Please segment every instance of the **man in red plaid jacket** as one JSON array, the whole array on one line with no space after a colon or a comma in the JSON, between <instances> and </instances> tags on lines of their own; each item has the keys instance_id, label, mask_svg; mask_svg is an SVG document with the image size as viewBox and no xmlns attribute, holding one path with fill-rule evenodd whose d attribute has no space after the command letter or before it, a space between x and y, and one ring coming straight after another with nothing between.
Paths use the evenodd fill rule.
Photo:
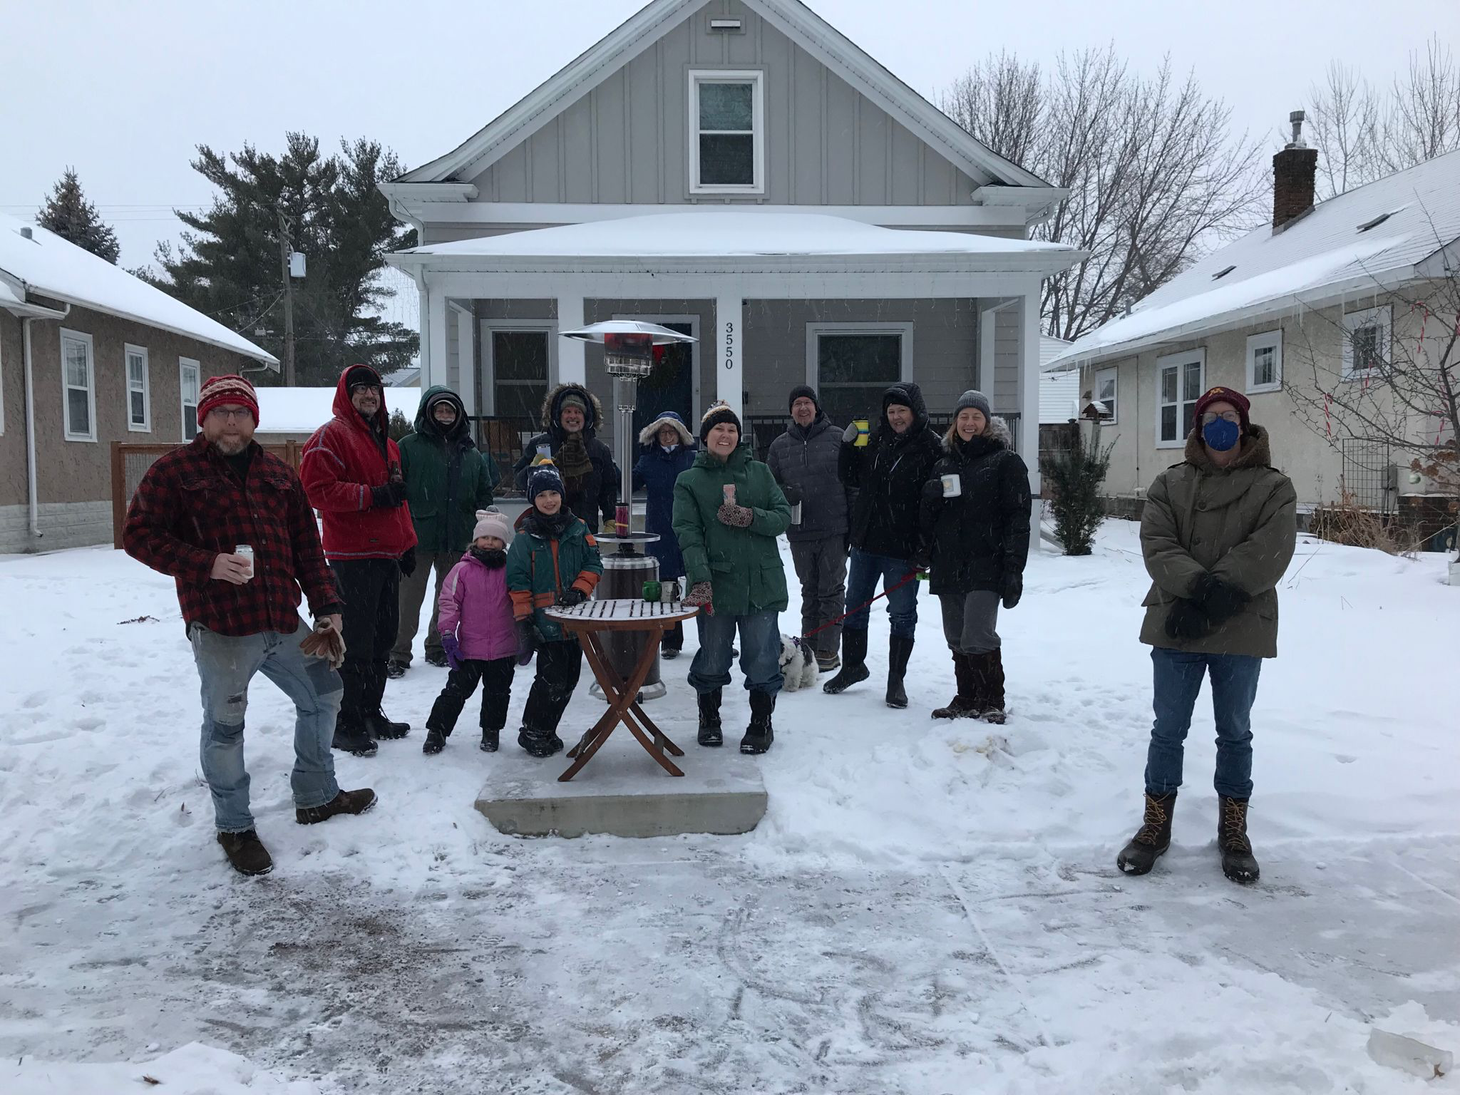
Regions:
<instances>
[{"instance_id":1,"label":"man in red plaid jacket","mask_svg":"<svg viewBox=\"0 0 1460 1095\"><path fill-rule=\"evenodd\" d=\"M251 440L259 417L253 385L240 376L211 377L201 388L198 406L199 433L193 442L160 458L149 468L131 502L122 539L127 554L176 580L179 602L202 684L202 769L212 794L220 843L234 868L249 875L268 873L273 861L257 836L249 806L249 777L243 761L243 734L248 684L261 671L296 703L295 760L291 781L298 823L311 825L340 813L360 814L375 804L373 790L342 791L336 782L331 747L342 694L341 678L326 659L306 657L299 644L312 630L298 613L302 589L316 618L339 630L341 601L323 553L312 509L295 471Z\"/></svg>"}]
</instances>

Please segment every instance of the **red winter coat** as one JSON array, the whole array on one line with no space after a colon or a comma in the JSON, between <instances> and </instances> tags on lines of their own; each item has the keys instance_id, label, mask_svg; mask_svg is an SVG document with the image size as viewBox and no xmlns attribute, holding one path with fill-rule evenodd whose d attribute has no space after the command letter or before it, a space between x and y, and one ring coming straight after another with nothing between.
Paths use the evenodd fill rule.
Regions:
<instances>
[{"instance_id":1,"label":"red winter coat","mask_svg":"<svg viewBox=\"0 0 1460 1095\"><path fill-rule=\"evenodd\" d=\"M299 473L310 502L322 515L324 556L332 561L380 558L397 559L417 543L408 506L373 508L371 488L387 484L391 468L401 466L398 445L387 436L388 417L383 398L372 430L352 404L344 381L350 370L340 376L333 404L334 417L314 433L306 444Z\"/></svg>"}]
</instances>

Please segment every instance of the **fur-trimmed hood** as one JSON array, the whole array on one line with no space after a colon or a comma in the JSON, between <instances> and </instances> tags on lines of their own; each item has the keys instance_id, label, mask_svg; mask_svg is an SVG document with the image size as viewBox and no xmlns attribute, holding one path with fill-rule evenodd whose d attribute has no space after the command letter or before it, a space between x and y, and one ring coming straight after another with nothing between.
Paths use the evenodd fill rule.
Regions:
<instances>
[{"instance_id":1,"label":"fur-trimmed hood","mask_svg":"<svg viewBox=\"0 0 1460 1095\"><path fill-rule=\"evenodd\" d=\"M593 437L605 421L601 401L583 385L567 381L555 387L546 394L542 407L542 429L560 439L565 436L559 423L562 399L569 394L575 394L582 398L588 408L587 420L584 431L585 436Z\"/></svg>"},{"instance_id":2,"label":"fur-trimmed hood","mask_svg":"<svg viewBox=\"0 0 1460 1095\"><path fill-rule=\"evenodd\" d=\"M649 423L639 432L638 439L641 446L648 446L656 442L657 435L661 428L667 425L672 426L676 429L681 444L688 447L694 444L695 439L682 419L675 412L662 412L655 420Z\"/></svg>"},{"instance_id":3,"label":"fur-trimmed hood","mask_svg":"<svg viewBox=\"0 0 1460 1095\"><path fill-rule=\"evenodd\" d=\"M1012 431L1003 417L995 415L989 418L987 426L982 436L1002 447L1010 450L1014 448ZM955 421L943 435L943 446L946 452L953 452L958 438Z\"/></svg>"}]
</instances>

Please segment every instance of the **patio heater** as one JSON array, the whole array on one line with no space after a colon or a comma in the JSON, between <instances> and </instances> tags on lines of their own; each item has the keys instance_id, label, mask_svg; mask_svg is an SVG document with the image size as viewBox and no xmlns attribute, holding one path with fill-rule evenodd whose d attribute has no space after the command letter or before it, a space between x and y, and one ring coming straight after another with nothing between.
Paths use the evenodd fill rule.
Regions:
<instances>
[{"instance_id":1,"label":"patio heater","mask_svg":"<svg viewBox=\"0 0 1460 1095\"><path fill-rule=\"evenodd\" d=\"M609 320L562 333L562 337L603 345L606 371L613 379L613 400L616 412L615 455L621 478L614 534L597 536L605 550L602 556L604 574L597 595L607 599L636 599L642 596L644 583L658 578L658 561L643 549L660 537L634 527L632 499L632 473L637 445L633 424L639 381L653 372L655 347L697 341L692 337L653 323L633 320ZM654 637L645 632L619 632L610 634L605 645L611 666L626 679L631 674L645 644ZM639 695L640 700L659 698L666 692L657 657ZM602 696L596 682L589 691Z\"/></svg>"}]
</instances>

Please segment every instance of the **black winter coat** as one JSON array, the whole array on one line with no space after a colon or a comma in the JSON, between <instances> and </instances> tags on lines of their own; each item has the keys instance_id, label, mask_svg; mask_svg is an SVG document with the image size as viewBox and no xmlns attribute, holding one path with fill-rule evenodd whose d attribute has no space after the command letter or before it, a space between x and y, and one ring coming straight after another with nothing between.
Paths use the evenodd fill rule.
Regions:
<instances>
[{"instance_id":1,"label":"black winter coat","mask_svg":"<svg viewBox=\"0 0 1460 1095\"><path fill-rule=\"evenodd\" d=\"M791 498L791 492L798 494L802 506L800 523L789 528L786 535L792 543L847 535L849 518L848 492L840 480L838 470L841 445L840 430L831 423L823 413L819 413L809 427L804 428L792 422L784 433L773 440L769 448L766 461L774 477Z\"/></svg>"},{"instance_id":2,"label":"black winter coat","mask_svg":"<svg viewBox=\"0 0 1460 1095\"><path fill-rule=\"evenodd\" d=\"M977 591L1003 592L1006 577L1023 574L1030 544L1032 501L1027 467L1011 446L1012 438L1004 419L993 417L986 432L965 443L950 429L946 455L938 461L922 493L920 520L922 533L931 547L930 591L935 594L956 594ZM942 476L958 475L960 495L945 498Z\"/></svg>"},{"instance_id":3,"label":"black winter coat","mask_svg":"<svg viewBox=\"0 0 1460 1095\"><path fill-rule=\"evenodd\" d=\"M566 491L564 501L574 515L584 520L592 533L613 521L619 493L619 471L610 450L596 435L605 420L599 399L580 384L564 383L547 392L542 409L542 420L548 424L546 430L529 441L514 468L514 482L519 490L525 490L531 471L545 451L557 461L561 447L568 436L560 424L563 398L569 394L577 394L589 407L582 436L591 468L587 474L577 479L570 477L561 465L558 470L564 475Z\"/></svg>"},{"instance_id":4,"label":"black winter coat","mask_svg":"<svg viewBox=\"0 0 1460 1095\"><path fill-rule=\"evenodd\" d=\"M850 545L862 551L899 560L910 560L917 554L922 541L919 523L919 502L922 490L943 450L941 441L928 424L927 410L918 384L903 382L884 391L882 417L866 448L857 448L854 443L842 442L839 457L839 474L843 485L857 491L850 517ZM914 411L914 420L906 432L898 436L887 422L886 407L891 401L907 405Z\"/></svg>"}]
</instances>

